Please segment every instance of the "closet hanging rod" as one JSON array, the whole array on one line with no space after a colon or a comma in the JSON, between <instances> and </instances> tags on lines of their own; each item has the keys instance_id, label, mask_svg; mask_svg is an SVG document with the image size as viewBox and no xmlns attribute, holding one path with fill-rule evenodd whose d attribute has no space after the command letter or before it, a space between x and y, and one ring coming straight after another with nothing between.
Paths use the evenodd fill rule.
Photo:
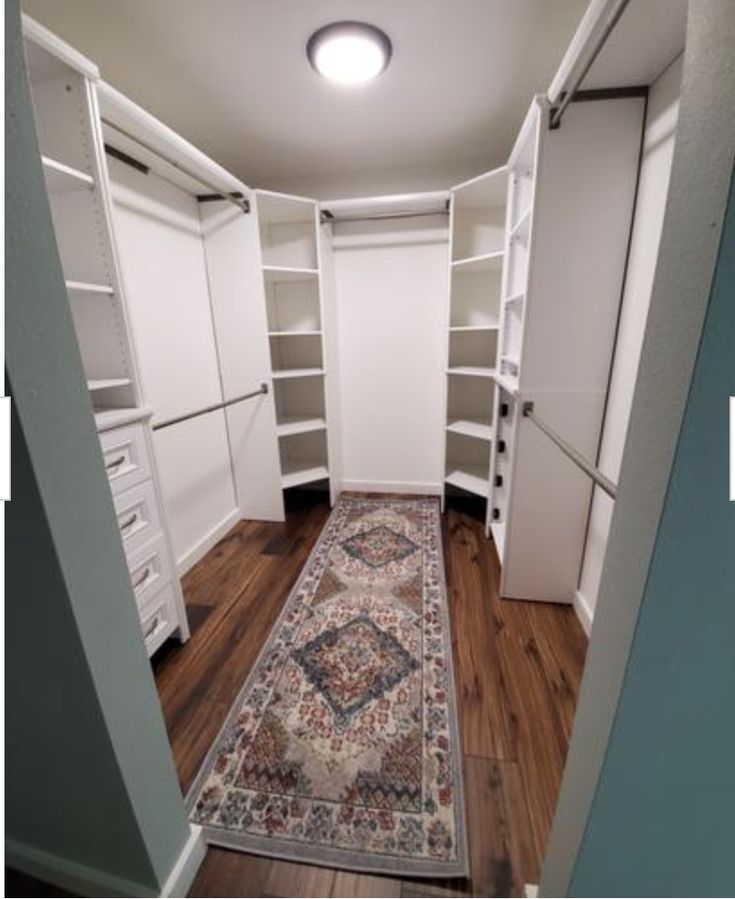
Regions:
<instances>
[{"instance_id":1,"label":"closet hanging rod","mask_svg":"<svg viewBox=\"0 0 735 899\"><path fill-rule=\"evenodd\" d=\"M617 486L601 472L584 458L584 457L553 430L535 415L533 402L527 401L522 403L522 416L530 420L575 464L583 471L602 489L614 500L617 493Z\"/></svg>"},{"instance_id":2,"label":"closet hanging rod","mask_svg":"<svg viewBox=\"0 0 735 899\"><path fill-rule=\"evenodd\" d=\"M248 200L239 197L232 193L223 192L209 181L200 175L193 172L184 166L168 157L139 137L133 134L126 129L104 117L101 117L101 122L116 131L165 162L210 190L214 194L235 205L245 214L250 213L250 204Z\"/></svg>"},{"instance_id":3,"label":"closet hanging rod","mask_svg":"<svg viewBox=\"0 0 735 899\"><path fill-rule=\"evenodd\" d=\"M618 22L630 0L619 0L606 24L592 46L589 57L568 89L564 91L560 103L551 109L549 124L549 128L553 130L559 127L566 108L572 101L578 89L611 33Z\"/></svg>"},{"instance_id":4,"label":"closet hanging rod","mask_svg":"<svg viewBox=\"0 0 735 899\"><path fill-rule=\"evenodd\" d=\"M448 210L444 210L398 213L387 213L372 215L362 215L339 217L335 217L326 210L321 212L321 223L339 224L353 222L384 220L390 219L409 218L444 215L448 215Z\"/></svg>"},{"instance_id":5,"label":"closet hanging rod","mask_svg":"<svg viewBox=\"0 0 735 899\"><path fill-rule=\"evenodd\" d=\"M263 382L258 389L229 400L203 408L194 412L188 413L154 424L152 429L156 431L200 416L215 411L231 406L260 395L268 394L269 391L267 383Z\"/></svg>"}]
</instances>

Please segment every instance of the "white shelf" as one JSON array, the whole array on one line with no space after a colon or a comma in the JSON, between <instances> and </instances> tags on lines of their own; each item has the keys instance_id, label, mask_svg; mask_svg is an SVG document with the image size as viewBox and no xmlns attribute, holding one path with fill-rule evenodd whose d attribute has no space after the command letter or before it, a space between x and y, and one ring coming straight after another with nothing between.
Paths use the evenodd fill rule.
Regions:
<instances>
[{"instance_id":1,"label":"white shelf","mask_svg":"<svg viewBox=\"0 0 735 899\"><path fill-rule=\"evenodd\" d=\"M50 193L58 193L79 190L90 190L94 188L95 182L91 176L79 170L46 156L42 156L43 169L47 187Z\"/></svg>"},{"instance_id":2,"label":"white shelf","mask_svg":"<svg viewBox=\"0 0 735 899\"><path fill-rule=\"evenodd\" d=\"M531 209L530 205L522 214L517 221L512 227L509 233L509 242L517 238L523 240L524 242L528 240Z\"/></svg>"},{"instance_id":3,"label":"white shelf","mask_svg":"<svg viewBox=\"0 0 735 899\"><path fill-rule=\"evenodd\" d=\"M457 468L453 469L446 475L445 480L446 483L487 499L489 492L489 482L486 471L485 473L478 467L467 466L462 469Z\"/></svg>"},{"instance_id":4,"label":"white shelf","mask_svg":"<svg viewBox=\"0 0 735 899\"><path fill-rule=\"evenodd\" d=\"M283 330L281 331L269 331L268 333L269 337L294 337L321 336L321 330Z\"/></svg>"},{"instance_id":5,"label":"white shelf","mask_svg":"<svg viewBox=\"0 0 735 899\"><path fill-rule=\"evenodd\" d=\"M454 271L458 271L471 273L493 271L500 271L504 255L504 251L500 250L495 252L469 257L452 261L451 265Z\"/></svg>"},{"instance_id":6,"label":"white shelf","mask_svg":"<svg viewBox=\"0 0 735 899\"><path fill-rule=\"evenodd\" d=\"M277 433L278 437L285 437L305 433L317 431L326 430L326 420L320 417L300 416L291 416L277 424Z\"/></svg>"},{"instance_id":7,"label":"white shelf","mask_svg":"<svg viewBox=\"0 0 735 899\"><path fill-rule=\"evenodd\" d=\"M285 467L282 476L282 488L286 489L297 486L322 480L329 477L329 473L327 467L323 465L317 465L307 462L291 462L288 466L288 471Z\"/></svg>"},{"instance_id":8,"label":"white shelf","mask_svg":"<svg viewBox=\"0 0 735 899\"><path fill-rule=\"evenodd\" d=\"M290 369L275 371L272 372L272 377L274 380L300 378L314 376L320 376L326 374L323 368L301 368L299 369Z\"/></svg>"},{"instance_id":9,"label":"white shelf","mask_svg":"<svg viewBox=\"0 0 735 899\"><path fill-rule=\"evenodd\" d=\"M450 432L487 441L492 441L492 428L490 424L482 421L463 419L451 420L447 425L446 430Z\"/></svg>"},{"instance_id":10,"label":"white shelf","mask_svg":"<svg viewBox=\"0 0 735 899\"><path fill-rule=\"evenodd\" d=\"M488 172L484 173L459 184L452 188L455 204L460 208L476 208L503 207L506 201L508 171L506 165Z\"/></svg>"},{"instance_id":11,"label":"white shelf","mask_svg":"<svg viewBox=\"0 0 735 899\"><path fill-rule=\"evenodd\" d=\"M153 411L151 407L147 406L129 407L98 409L94 410L94 418L97 431L101 432L139 421L145 420L151 416Z\"/></svg>"},{"instance_id":12,"label":"white shelf","mask_svg":"<svg viewBox=\"0 0 735 899\"><path fill-rule=\"evenodd\" d=\"M93 379L87 381L87 385L90 392L91 392L113 388L129 386L133 382L128 378L114 378L110 379Z\"/></svg>"},{"instance_id":13,"label":"white shelf","mask_svg":"<svg viewBox=\"0 0 735 899\"><path fill-rule=\"evenodd\" d=\"M517 395L518 391L518 378L497 372L492 376L498 386L513 396Z\"/></svg>"},{"instance_id":14,"label":"white shelf","mask_svg":"<svg viewBox=\"0 0 735 899\"><path fill-rule=\"evenodd\" d=\"M495 376L496 372L495 368L483 367L477 367L463 366L461 367L451 367L447 369L448 374L454 375L491 378Z\"/></svg>"},{"instance_id":15,"label":"white shelf","mask_svg":"<svg viewBox=\"0 0 735 899\"><path fill-rule=\"evenodd\" d=\"M77 281L67 280L65 283L68 291L72 293L94 295L111 295L115 292L111 286Z\"/></svg>"},{"instance_id":16,"label":"white shelf","mask_svg":"<svg viewBox=\"0 0 735 899\"><path fill-rule=\"evenodd\" d=\"M450 332L491 332L499 330L499 324L494 324L492 325L468 325L450 326Z\"/></svg>"},{"instance_id":17,"label":"white shelf","mask_svg":"<svg viewBox=\"0 0 735 899\"><path fill-rule=\"evenodd\" d=\"M519 292L503 300L504 305L519 304L524 302L525 296L525 292Z\"/></svg>"},{"instance_id":18,"label":"white shelf","mask_svg":"<svg viewBox=\"0 0 735 899\"><path fill-rule=\"evenodd\" d=\"M300 281L315 279L319 276L319 270L314 268L304 268L264 265L263 270L264 277L267 282L274 283L278 283Z\"/></svg>"}]
</instances>

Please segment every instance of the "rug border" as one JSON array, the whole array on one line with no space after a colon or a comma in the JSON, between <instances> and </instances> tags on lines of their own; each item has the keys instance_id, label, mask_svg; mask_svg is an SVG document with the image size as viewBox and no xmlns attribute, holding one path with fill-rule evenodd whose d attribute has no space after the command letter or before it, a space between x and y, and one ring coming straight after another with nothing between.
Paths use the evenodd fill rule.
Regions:
<instances>
[{"instance_id":1,"label":"rug border","mask_svg":"<svg viewBox=\"0 0 735 899\"><path fill-rule=\"evenodd\" d=\"M385 855L360 853L349 850L302 843L295 844L281 838L252 835L235 835L207 824L200 824L207 844L296 863L320 865L364 873L379 873L398 877L407 876L442 878L468 877L470 872L464 792L463 750L459 722L459 700L456 687L452 635L441 523L441 507L433 523L438 549L441 588L444 598L442 615L448 664L448 674L453 700L450 704L450 727L457 753L452 755L452 769L455 792L457 861L432 864L428 859L400 859L400 865L394 866L394 859ZM422 495L402 497L376 497L351 494L338 497L323 528L309 554L243 684L237 694L223 723L205 756L184 798L187 816L191 814L195 801L220 741L238 714L242 699L248 691L262 660L267 654L291 605L290 600L299 589L342 503L376 503L427 502L439 507L439 497ZM310 848L309 856L305 858L300 849L306 845Z\"/></svg>"}]
</instances>

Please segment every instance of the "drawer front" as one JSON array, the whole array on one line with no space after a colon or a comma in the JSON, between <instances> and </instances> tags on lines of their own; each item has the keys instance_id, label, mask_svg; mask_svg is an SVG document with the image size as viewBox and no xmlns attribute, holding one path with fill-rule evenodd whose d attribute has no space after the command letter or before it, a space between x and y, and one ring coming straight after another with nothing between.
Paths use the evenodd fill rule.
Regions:
<instances>
[{"instance_id":1,"label":"drawer front","mask_svg":"<svg viewBox=\"0 0 735 899\"><path fill-rule=\"evenodd\" d=\"M175 610L175 599L172 585L170 581L159 590L140 612L142 632L148 655L152 655L173 632L178 627L178 623Z\"/></svg>"},{"instance_id":2,"label":"drawer front","mask_svg":"<svg viewBox=\"0 0 735 899\"><path fill-rule=\"evenodd\" d=\"M171 580L172 572L163 534L160 535L129 556L128 565L133 589L138 607L142 608L155 594L165 582Z\"/></svg>"},{"instance_id":3,"label":"drawer front","mask_svg":"<svg viewBox=\"0 0 735 899\"><path fill-rule=\"evenodd\" d=\"M125 551L128 556L162 532L161 520L154 486L152 481L146 481L116 496L114 500L120 533Z\"/></svg>"},{"instance_id":4,"label":"drawer front","mask_svg":"<svg viewBox=\"0 0 735 899\"><path fill-rule=\"evenodd\" d=\"M117 495L122 492L151 477L151 469L146 446L145 425L135 424L101 433L100 438L105 466L113 495Z\"/></svg>"}]
</instances>

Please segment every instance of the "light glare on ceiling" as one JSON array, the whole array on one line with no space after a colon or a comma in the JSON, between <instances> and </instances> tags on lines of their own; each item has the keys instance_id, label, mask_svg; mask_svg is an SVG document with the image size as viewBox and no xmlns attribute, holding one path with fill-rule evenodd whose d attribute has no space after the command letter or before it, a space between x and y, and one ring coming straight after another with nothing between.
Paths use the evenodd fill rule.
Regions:
<instances>
[{"instance_id":1,"label":"light glare on ceiling","mask_svg":"<svg viewBox=\"0 0 735 899\"><path fill-rule=\"evenodd\" d=\"M307 44L307 55L314 69L326 79L343 86L354 86L366 83L379 75L385 68L389 62L392 50L391 43L385 33L370 25L358 22L338 22L323 27L313 34Z\"/></svg>"}]
</instances>

